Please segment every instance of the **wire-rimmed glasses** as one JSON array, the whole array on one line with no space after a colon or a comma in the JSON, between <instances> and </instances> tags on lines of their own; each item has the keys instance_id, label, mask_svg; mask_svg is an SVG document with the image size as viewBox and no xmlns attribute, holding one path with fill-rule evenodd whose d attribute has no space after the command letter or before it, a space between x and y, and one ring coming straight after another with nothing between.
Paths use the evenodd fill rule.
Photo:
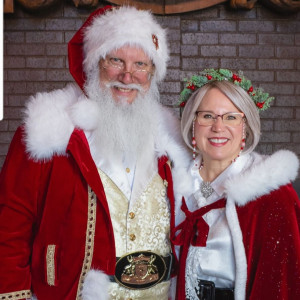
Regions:
<instances>
[{"instance_id":1,"label":"wire-rimmed glasses","mask_svg":"<svg viewBox=\"0 0 300 300\"><path fill-rule=\"evenodd\" d=\"M153 74L152 71L153 67L152 63L147 64L147 63L140 61L138 61L132 64L132 70L130 71L126 71L126 65L124 61L123 60L116 57L108 57L104 60L103 61L102 66L107 72L110 79L112 79L117 76L123 73L123 74L128 73L130 74L132 78L134 78L141 84L148 82Z\"/></svg>"}]
</instances>

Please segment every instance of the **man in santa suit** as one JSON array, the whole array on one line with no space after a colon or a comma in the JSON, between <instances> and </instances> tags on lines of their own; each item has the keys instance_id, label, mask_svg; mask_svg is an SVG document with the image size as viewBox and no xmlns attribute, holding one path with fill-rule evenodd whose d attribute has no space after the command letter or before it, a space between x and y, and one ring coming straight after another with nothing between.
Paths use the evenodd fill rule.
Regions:
<instances>
[{"instance_id":1,"label":"man in santa suit","mask_svg":"<svg viewBox=\"0 0 300 300\"><path fill-rule=\"evenodd\" d=\"M11 144L0 178L0 299L74 300L131 299L170 299L170 279L172 275L172 248L169 241L170 227L174 225L174 196L173 185L180 189L180 178L185 169L184 157L185 149L181 142L177 118L159 103L158 83L164 78L168 57L168 51L165 32L149 12L129 7L114 8L106 7L94 11L69 43L69 61L70 71L77 83L49 93L40 93L31 98L26 107L24 123L17 131Z\"/></svg>"}]
</instances>

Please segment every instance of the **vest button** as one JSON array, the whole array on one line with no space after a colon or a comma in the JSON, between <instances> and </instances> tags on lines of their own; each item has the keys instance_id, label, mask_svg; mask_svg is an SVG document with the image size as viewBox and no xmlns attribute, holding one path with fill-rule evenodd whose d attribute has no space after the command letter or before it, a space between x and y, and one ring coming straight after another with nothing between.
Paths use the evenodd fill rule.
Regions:
<instances>
[{"instance_id":1,"label":"vest button","mask_svg":"<svg viewBox=\"0 0 300 300\"><path fill-rule=\"evenodd\" d=\"M126 170L127 174L128 173L130 172L130 168L127 167Z\"/></svg>"},{"instance_id":2,"label":"vest button","mask_svg":"<svg viewBox=\"0 0 300 300\"><path fill-rule=\"evenodd\" d=\"M129 218L132 219L135 217L135 214L132 212L129 213Z\"/></svg>"},{"instance_id":3,"label":"vest button","mask_svg":"<svg viewBox=\"0 0 300 300\"><path fill-rule=\"evenodd\" d=\"M136 237L135 234L130 234L130 240L133 241L137 238Z\"/></svg>"}]
</instances>

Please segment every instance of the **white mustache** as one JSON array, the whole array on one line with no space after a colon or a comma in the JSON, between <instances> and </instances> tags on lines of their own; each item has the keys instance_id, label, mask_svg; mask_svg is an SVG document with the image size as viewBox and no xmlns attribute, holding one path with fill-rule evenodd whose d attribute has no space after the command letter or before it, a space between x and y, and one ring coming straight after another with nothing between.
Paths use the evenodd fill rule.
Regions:
<instances>
[{"instance_id":1,"label":"white mustache","mask_svg":"<svg viewBox=\"0 0 300 300\"><path fill-rule=\"evenodd\" d=\"M109 82L104 85L108 88L114 87L128 89L134 89L139 91L140 92L142 91L142 87L140 85L132 83L133 84L123 84L119 82Z\"/></svg>"}]
</instances>

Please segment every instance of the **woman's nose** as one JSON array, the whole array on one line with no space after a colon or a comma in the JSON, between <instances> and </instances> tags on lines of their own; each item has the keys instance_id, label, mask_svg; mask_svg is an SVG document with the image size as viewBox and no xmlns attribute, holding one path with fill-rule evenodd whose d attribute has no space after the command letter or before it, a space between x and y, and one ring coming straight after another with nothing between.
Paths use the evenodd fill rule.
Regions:
<instances>
[{"instance_id":1,"label":"woman's nose","mask_svg":"<svg viewBox=\"0 0 300 300\"><path fill-rule=\"evenodd\" d=\"M218 132L222 131L223 130L225 126L224 125L223 120L221 116L217 116L212 126L212 130Z\"/></svg>"}]
</instances>

